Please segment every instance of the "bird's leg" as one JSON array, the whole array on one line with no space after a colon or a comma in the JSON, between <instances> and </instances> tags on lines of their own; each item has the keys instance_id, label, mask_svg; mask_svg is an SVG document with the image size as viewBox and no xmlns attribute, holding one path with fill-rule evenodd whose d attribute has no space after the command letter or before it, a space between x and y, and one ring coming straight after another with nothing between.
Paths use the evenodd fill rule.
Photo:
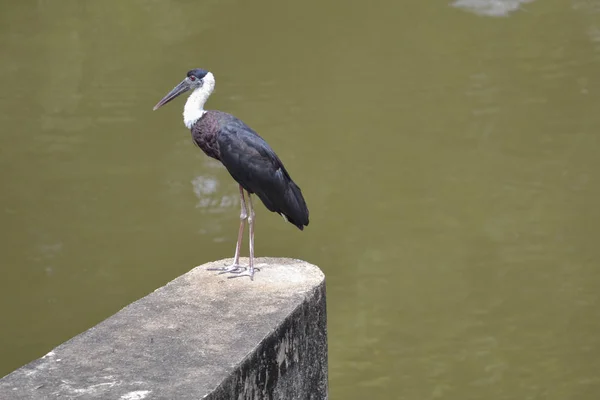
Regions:
<instances>
[{"instance_id":1,"label":"bird's leg","mask_svg":"<svg viewBox=\"0 0 600 400\"><path fill-rule=\"evenodd\" d=\"M221 271L220 274L225 273L239 273L245 270L246 268L241 266L239 262L241 246L242 243L246 220L248 219L248 213L246 207L244 192L242 186L239 186L241 207L240 219L240 223L234 258L233 264L227 267L209 268L206 270L212 270Z\"/></svg>"},{"instance_id":2,"label":"bird's leg","mask_svg":"<svg viewBox=\"0 0 600 400\"><path fill-rule=\"evenodd\" d=\"M238 275L228 277L231 278L245 276L249 276L252 281L255 270L254 265L254 226L255 214L252 202L251 194L248 192L248 203L249 213L248 217L249 231L249 265L248 269L243 272L239 271L232 271Z\"/></svg>"}]
</instances>

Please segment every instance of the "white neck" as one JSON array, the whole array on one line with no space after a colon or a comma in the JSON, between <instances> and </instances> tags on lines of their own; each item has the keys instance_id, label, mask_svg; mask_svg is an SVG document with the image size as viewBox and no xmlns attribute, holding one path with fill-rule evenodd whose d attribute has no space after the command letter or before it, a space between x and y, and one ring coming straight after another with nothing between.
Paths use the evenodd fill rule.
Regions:
<instances>
[{"instance_id":1,"label":"white neck","mask_svg":"<svg viewBox=\"0 0 600 400\"><path fill-rule=\"evenodd\" d=\"M203 85L195 89L189 97L184 107L183 118L184 116L184 123L189 130L192 126L205 114L204 105L213 91L215 86L215 80L212 73L209 71L203 79Z\"/></svg>"}]
</instances>

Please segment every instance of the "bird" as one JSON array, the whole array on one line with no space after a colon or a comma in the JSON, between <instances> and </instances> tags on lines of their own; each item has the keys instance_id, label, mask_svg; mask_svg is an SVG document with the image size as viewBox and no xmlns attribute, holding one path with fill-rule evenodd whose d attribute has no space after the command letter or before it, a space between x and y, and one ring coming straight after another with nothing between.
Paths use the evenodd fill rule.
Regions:
<instances>
[{"instance_id":1,"label":"bird","mask_svg":"<svg viewBox=\"0 0 600 400\"><path fill-rule=\"evenodd\" d=\"M211 72L201 68L196 68L188 71L185 78L169 92L152 109L156 110L185 92L192 91L184 106L183 118L185 126L190 130L193 141L206 155L221 162L234 180L238 183L241 207L239 228L233 263L228 266L208 269L219 271L219 274L228 273L234 274L228 278L247 276L253 281L255 270L254 263L254 231L255 213L251 195L256 195L268 210L279 214L288 222L302 230L309 224L309 211L300 188L292 179L279 157L263 138L240 119L226 112L204 109L206 102L215 89L215 77ZM249 228L249 267L240 266L240 251L247 219ZM249 200L246 204L245 191Z\"/></svg>"}]
</instances>

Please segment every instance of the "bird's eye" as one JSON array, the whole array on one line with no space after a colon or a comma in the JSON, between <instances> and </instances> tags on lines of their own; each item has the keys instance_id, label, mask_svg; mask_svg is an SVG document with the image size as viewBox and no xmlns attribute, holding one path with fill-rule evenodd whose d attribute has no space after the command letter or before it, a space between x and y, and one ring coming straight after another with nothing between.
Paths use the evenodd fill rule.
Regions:
<instances>
[{"instance_id":1,"label":"bird's eye","mask_svg":"<svg viewBox=\"0 0 600 400\"><path fill-rule=\"evenodd\" d=\"M188 78L192 81L195 81L196 79L196 77L192 75L193 76L191 76Z\"/></svg>"}]
</instances>

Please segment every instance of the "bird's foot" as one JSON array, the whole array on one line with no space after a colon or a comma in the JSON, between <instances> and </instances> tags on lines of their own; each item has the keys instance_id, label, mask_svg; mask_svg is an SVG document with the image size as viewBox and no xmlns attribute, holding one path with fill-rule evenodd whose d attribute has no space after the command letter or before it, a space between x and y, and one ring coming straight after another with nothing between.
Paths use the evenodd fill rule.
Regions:
<instances>
[{"instance_id":1,"label":"bird's foot","mask_svg":"<svg viewBox=\"0 0 600 400\"><path fill-rule=\"evenodd\" d=\"M255 272L260 270L259 268L255 268L251 270L247 267L243 267L243 270L238 272L231 272L235 274L236 275L230 276L229 275L228 279L243 277L247 276L250 277L251 281L253 281L253 277Z\"/></svg>"},{"instance_id":2,"label":"bird's foot","mask_svg":"<svg viewBox=\"0 0 600 400\"><path fill-rule=\"evenodd\" d=\"M208 271L219 271L219 276L220 274L231 273L238 274L243 272L248 268L238 264L232 264L232 265L224 267L207 268Z\"/></svg>"}]
</instances>

